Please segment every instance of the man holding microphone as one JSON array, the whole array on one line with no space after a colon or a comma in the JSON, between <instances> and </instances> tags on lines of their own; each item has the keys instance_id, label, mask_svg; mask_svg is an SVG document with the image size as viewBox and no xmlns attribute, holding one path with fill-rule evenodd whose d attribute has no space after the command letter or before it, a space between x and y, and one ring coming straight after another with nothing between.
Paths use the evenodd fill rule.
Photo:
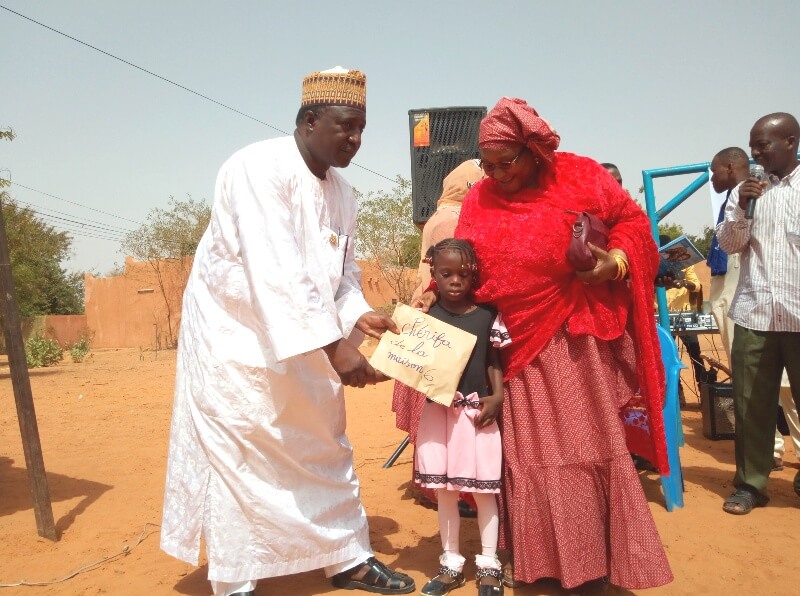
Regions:
<instances>
[{"instance_id":1,"label":"man holding microphone","mask_svg":"<svg viewBox=\"0 0 800 596\"><path fill-rule=\"evenodd\" d=\"M753 158L765 171L764 181L752 176L732 191L726 207L724 218L716 230L720 246L728 253L740 255L740 279L729 313L735 324L732 352L736 470L733 493L722 506L726 512L742 515L767 504L766 483L773 464L772 453L782 371L785 366L796 406L800 406L800 166L797 156L800 127L795 117L787 113L773 113L759 119L750 131L750 149ZM794 478L794 489L800 496L800 472Z\"/></svg>"}]
</instances>

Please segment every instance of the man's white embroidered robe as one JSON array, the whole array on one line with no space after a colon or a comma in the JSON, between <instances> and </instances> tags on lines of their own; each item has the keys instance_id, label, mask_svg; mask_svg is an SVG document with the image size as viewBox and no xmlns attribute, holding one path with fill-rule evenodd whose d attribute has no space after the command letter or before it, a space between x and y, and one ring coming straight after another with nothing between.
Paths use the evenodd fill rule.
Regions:
<instances>
[{"instance_id":1,"label":"man's white embroidered robe","mask_svg":"<svg viewBox=\"0 0 800 596\"><path fill-rule=\"evenodd\" d=\"M201 535L205 541L209 563L209 579L228 582L297 573L361 557L370 551L367 522L352 464L352 448L345 434L345 410L342 386L321 347L343 337L357 343L363 336L353 329L358 318L370 309L362 296L358 266L354 263L355 199L350 185L332 168L321 181L308 170L292 136L255 143L236 153L224 164L218 176L210 224L199 244L183 303L161 539L162 550L180 559L197 565Z\"/></svg>"}]
</instances>

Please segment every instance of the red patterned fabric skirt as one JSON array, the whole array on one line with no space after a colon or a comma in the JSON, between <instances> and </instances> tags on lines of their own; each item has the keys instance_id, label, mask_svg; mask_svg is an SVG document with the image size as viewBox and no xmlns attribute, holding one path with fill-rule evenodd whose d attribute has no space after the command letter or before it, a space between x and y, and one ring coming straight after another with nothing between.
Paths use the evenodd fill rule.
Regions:
<instances>
[{"instance_id":1,"label":"red patterned fabric skirt","mask_svg":"<svg viewBox=\"0 0 800 596\"><path fill-rule=\"evenodd\" d=\"M395 382L393 387L392 410L396 415L396 427L408 433L410 437L411 443L416 444L416 437L422 410L426 402L426 396L405 384L399 382Z\"/></svg>"},{"instance_id":2,"label":"red patterned fabric skirt","mask_svg":"<svg viewBox=\"0 0 800 596\"><path fill-rule=\"evenodd\" d=\"M660 538L626 443L620 411L637 389L633 343L629 335L607 343L590 336L571 337L562 327L536 359L506 384L501 429L504 459L504 482L500 497L501 519L500 547L513 550L515 579L529 583L545 577L558 579L568 589L607 575L611 584L630 589L640 589L668 584L673 578Z\"/></svg>"}]
</instances>

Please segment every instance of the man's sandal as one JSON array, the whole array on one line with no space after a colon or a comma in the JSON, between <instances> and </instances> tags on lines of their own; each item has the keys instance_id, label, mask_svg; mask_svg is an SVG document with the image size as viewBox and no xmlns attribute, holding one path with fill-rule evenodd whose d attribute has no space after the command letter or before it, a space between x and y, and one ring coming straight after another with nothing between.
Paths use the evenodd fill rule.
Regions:
<instances>
[{"instance_id":1,"label":"man's sandal","mask_svg":"<svg viewBox=\"0 0 800 596\"><path fill-rule=\"evenodd\" d=\"M433 578L426 583L421 590L421 594L425 596L443 596L449 592L464 585L466 581L463 573L442 565L438 570L438 575Z\"/></svg>"},{"instance_id":2,"label":"man's sandal","mask_svg":"<svg viewBox=\"0 0 800 596\"><path fill-rule=\"evenodd\" d=\"M503 596L504 592L502 578L502 570L486 567L482 567L477 570L476 576L478 587L478 596ZM487 581L483 578L490 578L494 578L495 581Z\"/></svg>"},{"instance_id":3,"label":"man's sandal","mask_svg":"<svg viewBox=\"0 0 800 596\"><path fill-rule=\"evenodd\" d=\"M742 515L749 514L754 507L761 507L767 504L768 499L760 496L752 491L745 488L739 488L734 491L732 495L726 499L723 505L723 511L736 515Z\"/></svg>"},{"instance_id":4,"label":"man's sandal","mask_svg":"<svg viewBox=\"0 0 800 596\"><path fill-rule=\"evenodd\" d=\"M414 580L406 574L393 570L373 557L353 568L334 575L332 579L333 586L341 589L358 590L387 595L412 593L415 589Z\"/></svg>"}]
</instances>

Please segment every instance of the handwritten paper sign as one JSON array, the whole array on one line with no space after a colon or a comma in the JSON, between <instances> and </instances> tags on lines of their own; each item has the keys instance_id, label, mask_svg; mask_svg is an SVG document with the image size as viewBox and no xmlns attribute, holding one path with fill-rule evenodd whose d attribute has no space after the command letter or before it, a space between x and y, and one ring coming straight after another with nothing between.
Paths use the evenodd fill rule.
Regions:
<instances>
[{"instance_id":1,"label":"handwritten paper sign","mask_svg":"<svg viewBox=\"0 0 800 596\"><path fill-rule=\"evenodd\" d=\"M401 303L396 307L393 318L400 329L400 335L389 332L384 333L370 360L370 364L376 369L424 394L432 400L447 406L451 404L460 379L475 345L476 336Z\"/></svg>"}]
</instances>

